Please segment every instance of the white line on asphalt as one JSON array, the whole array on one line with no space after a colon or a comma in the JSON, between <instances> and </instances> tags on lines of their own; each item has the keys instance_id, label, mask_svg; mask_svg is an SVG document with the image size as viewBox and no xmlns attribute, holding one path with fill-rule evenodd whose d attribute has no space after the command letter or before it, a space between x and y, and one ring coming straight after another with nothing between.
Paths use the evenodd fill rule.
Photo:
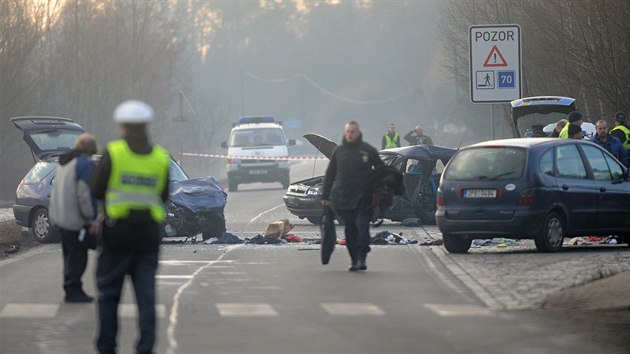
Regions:
<instances>
[{"instance_id":1,"label":"white line on asphalt","mask_svg":"<svg viewBox=\"0 0 630 354\"><path fill-rule=\"evenodd\" d=\"M320 306L329 314L335 316L362 316L366 315L373 316L383 316L386 314L384 310L373 304L369 303L320 303Z\"/></svg>"},{"instance_id":2,"label":"white line on asphalt","mask_svg":"<svg viewBox=\"0 0 630 354\"><path fill-rule=\"evenodd\" d=\"M34 248L27 251L21 254L12 256L10 258L6 259L0 261L0 268L7 265L30 257L56 248L61 248L61 246L57 244L51 244L49 245L39 245Z\"/></svg>"},{"instance_id":3,"label":"white line on asphalt","mask_svg":"<svg viewBox=\"0 0 630 354\"><path fill-rule=\"evenodd\" d=\"M277 312L271 305L264 303L216 303L215 305L219 312L220 316L225 317L274 317L279 316Z\"/></svg>"},{"instance_id":4,"label":"white line on asphalt","mask_svg":"<svg viewBox=\"0 0 630 354\"><path fill-rule=\"evenodd\" d=\"M16 304L7 304L0 313L0 318L54 318L59 308L59 304L36 304L30 303L28 304L24 303L20 304L14 303Z\"/></svg>"},{"instance_id":5,"label":"white line on asphalt","mask_svg":"<svg viewBox=\"0 0 630 354\"><path fill-rule=\"evenodd\" d=\"M156 279L191 279L194 277L191 275L156 275Z\"/></svg>"},{"instance_id":6,"label":"white line on asphalt","mask_svg":"<svg viewBox=\"0 0 630 354\"><path fill-rule=\"evenodd\" d=\"M169 324L167 328L167 337L169 345L167 352L169 354L174 354L178 346L178 342L175 338L175 329L177 325L179 305L180 299L185 289L191 285L196 275L216 263L221 262L222 258L231 251L242 246L243 245L231 245L226 247L226 251L219 256L216 260L207 262L206 264L200 267L193 273L191 278L186 283L179 287L174 296L169 318Z\"/></svg>"},{"instance_id":7,"label":"white line on asphalt","mask_svg":"<svg viewBox=\"0 0 630 354\"><path fill-rule=\"evenodd\" d=\"M283 206L284 206L284 204L280 204L268 210L267 210L260 213L256 216L250 220L246 227L246 229L247 229L249 225L265 214Z\"/></svg>"},{"instance_id":8,"label":"white line on asphalt","mask_svg":"<svg viewBox=\"0 0 630 354\"><path fill-rule=\"evenodd\" d=\"M465 316L493 316L494 312L490 309L475 305L447 304L424 304L424 307L434 312L439 315L444 317Z\"/></svg>"}]
</instances>

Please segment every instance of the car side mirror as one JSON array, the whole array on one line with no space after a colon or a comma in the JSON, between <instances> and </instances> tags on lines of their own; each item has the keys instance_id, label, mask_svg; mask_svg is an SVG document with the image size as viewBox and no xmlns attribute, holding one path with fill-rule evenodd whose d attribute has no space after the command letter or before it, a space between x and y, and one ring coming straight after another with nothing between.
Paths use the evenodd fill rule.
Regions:
<instances>
[{"instance_id":1,"label":"car side mirror","mask_svg":"<svg viewBox=\"0 0 630 354\"><path fill-rule=\"evenodd\" d=\"M227 148L227 143L226 141L222 141L221 143L221 147L223 148Z\"/></svg>"},{"instance_id":2,"label":"car side mirror","mask_svg":"<svg viewBox=\"0 0 630 354\"><path fill-rule=\"evenodd\" d=\"M296 140L294 139L289 139L288 142L288 144L286 145L291 146L296 145Z\"/></svg>"}]
</instances>

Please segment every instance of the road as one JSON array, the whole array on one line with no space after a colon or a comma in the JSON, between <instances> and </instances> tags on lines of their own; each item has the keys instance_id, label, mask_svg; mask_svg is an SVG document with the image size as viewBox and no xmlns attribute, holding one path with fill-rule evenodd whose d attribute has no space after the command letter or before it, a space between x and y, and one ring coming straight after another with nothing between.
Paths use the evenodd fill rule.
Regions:
<instances>
[{"instance_id":1,"label":"road","mask_svg":"<svg viewBox=\"0 0 630 354\"><path fill-rule=\"evenodd\" d=\"M349 259L344 247L338 246L329 265L322 266L319 260L319 246L314 244L262 245L213 245L170 242L163 244L158 279L159 353L587 353L622 353L626 350L592 342L571 324L548 316L531 308L549 291L568 282L565 278L578 274L584 277L596 277L595 273L618 272L619 263L629 264L626 249L617 247L585 251L578 248L556 255L538 255L529 244L501 249L473 249L469 255L449 255L441 247L412 245L373 246L366 272L348 272ZM94 351L95 306L62 303L61 270L61 253L58 245L48 245L0 262L0 353L85 353ZM242 238L251 237L263 231L268 222L288 217L296 225L294 233L304 238L318 238L317 227L291 216L280 200L284 191L279 184L246 185L229 195L226 214L228 230ZM126 286L121 309L120 353L132 353L136 332L133 291ZM391 222L379 228L402 233L409 239L440 238L435 227L405 228ZM292 167L292 181L313 175L312 165L302 163ZM86 292L95 294L93 274L96 254L92 254L85 278ZM589 258L599 263L591 269ZM322 173L323 163L314 173Z\"/></svg>"}]
</instances>

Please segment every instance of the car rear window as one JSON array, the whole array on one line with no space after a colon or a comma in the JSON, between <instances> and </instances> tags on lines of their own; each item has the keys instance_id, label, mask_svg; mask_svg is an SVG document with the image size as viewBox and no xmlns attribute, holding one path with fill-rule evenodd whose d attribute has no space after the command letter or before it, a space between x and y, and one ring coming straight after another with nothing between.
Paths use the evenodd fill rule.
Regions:
<instances>
[{"instance_id":1,"label":"car rear window","mask_svg":"<svg viewBox=\"0 0 630 354\"><path fill-rule=\"evenodd\" d=\"M444 172L444 178L450 180L508 180L520 178L523 174L526 157L526 150L521 148L507 147L481 147L477 148L472 148L459 151L452 159Z\"/></svg>"},{"instance_id":2,"label":"car rear window","mask_svg":"<svg viewBox=\"0 0 630 354\"><path fill-rule=\"evenodd\" d=\"M57 167L58 163L53 163L41 161L35 164L23 179L23 184L31 184L38 183Z\"/></svg>"}]
</instances>

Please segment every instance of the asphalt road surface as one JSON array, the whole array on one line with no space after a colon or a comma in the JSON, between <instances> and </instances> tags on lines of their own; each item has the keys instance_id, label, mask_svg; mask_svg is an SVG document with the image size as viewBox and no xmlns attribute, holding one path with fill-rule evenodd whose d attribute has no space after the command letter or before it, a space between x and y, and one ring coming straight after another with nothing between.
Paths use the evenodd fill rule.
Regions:
<instances>
[{"instance_id":1,"label":"asphalt road surface","mask_svg":"<svg viewBox=\"0 0 630 354\"><path fill-rule=\"evenodd\" d=\"M622 349L598 344L579 334L571 324L534 310L509 311L491 308L471 292L470 287L459 280L428 247L416 245L373 246L366 272L348 272L349 259L344 246L338 246L329 265L321 266L317 244L258 245L209 245L198 243L166 242L162 249L158 283L159 341L155 351L159 353L545 353L624 353ZM64 304L61 282L61 251L59 245L49 245L0 262L0 353L94 353L94 336L96 328L95 304ZM296 225L294 233L306 239L319 237L318 228L292 216L285 209L281 198L284 192L279 183L245 185L229 195L226 213L228 230L242 238L251 237L263 231L268 222L288 217ZM133 290L127 285L120 310L121 326L119 336L119 353L132 353L137 332ZM414 239L422 237L420 228L403 228L394 222L380 227ZM95 253L93 253L84 279L86 292L95 295L94 278ZM302 163L293 166L292 181L312 176L312 164ZM325 163L320 163L315 173L321 173Z\"/></svg>"}]
</instances>

